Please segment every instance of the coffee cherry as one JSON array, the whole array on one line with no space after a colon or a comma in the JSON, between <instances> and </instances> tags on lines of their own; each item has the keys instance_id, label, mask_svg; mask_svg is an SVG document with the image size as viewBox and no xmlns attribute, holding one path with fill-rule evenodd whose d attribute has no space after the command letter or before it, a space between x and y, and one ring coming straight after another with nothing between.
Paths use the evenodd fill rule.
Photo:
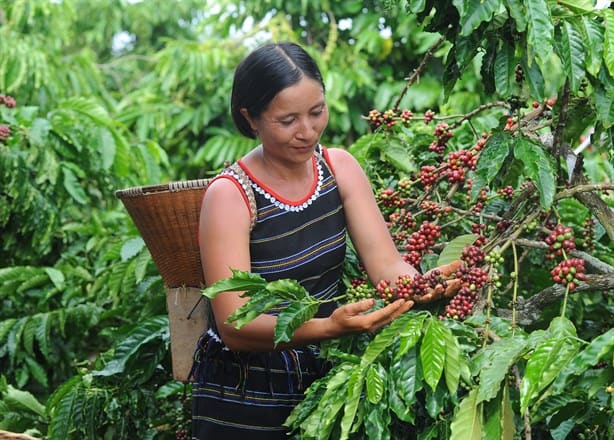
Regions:
<instances>
[{"instance_id":1,"label":"coffee cherry","mask_svg":"<svg viewBox=\"0 0 614 440\"><path fill-rule=\"evenodd\" d=\"M372 128L377 128L381 126L384 122L384 120L383 116L380 111L374 109L370 111L368 115L368 119L369 123Z\"/></svg>"},{"instance_id":2,"label":"coffee cherry","mask_svg":"<svg viewBox=\"0 0 614 440\"><path fill-rule=\"evenodd\" d=\"M485 286L488 281L488 273L486 270L476 266L469 266L463 262L457 270L455 276L455 277L461 281L461 285L465 287L470 288L470 290L476 290L481 288Z\"/></svg>"},{"instance_id":3,"label":"coffee cherry","mask_svg":"<svg viewBox=\"0 0 614 440\"><path fill-rule=\"evenodd\" d=\"M437 286L446 286L447 282L443 277L440 271L435 269L424 275L418 274L413 276L405 275L398 276L394 284L387 280L382 280L377 284L376 289L378 296L388 303L392 302L400 298L408 300L417 297L423 296Z\"/></svg>"},{"instance_id":4,"label":"coffee cherry","mask_svg":"<svg viewBox=\"0 0 614 440\"><path fill-rule=\"evenodd\" d=\"M504 261L504 259L501 255L499 251L495 250L493 250L485 257L484 261L495 267L498 267L502 265Z\"/></svg>"},{"instance_id":5,"label":"coffee cherry","mask_svg":"<svg viewBox=\"0 0 614 440\"><path fill-rule=\"evenodd\" d=\"M474 223L471 226L472 232L478 236L474 244L477 246L482 246L486 245L488 241L486 237L483 233L486 229L486 224L482 224Z\"/></svg>"},{"instance_id":6,"label":"coffee cherry","mask_svg":"<svg viewBox=\"0 0 614 440\"><path fill-rule=\"evenodd\" d=\"M524 72L522 67L519 63L515 68L515 79L517 83L522 83L524 79Z\"/></svg>"},{"instance_id":7,"label":"coffee cherry","mask_svg":"<svg viewBox=\"0 0 614 440\"><path fill-rule=\"evenodd\" d=\"M11 134L10 127L6 125L0 125L0 143L6 143Z\"/></svg>"},{"instance_id":8,"label":"coffee cherry","mask_svg":"<svg viewBox=\"0 0 614 440\"><path fill-rule=\"evenodd\" d=\"M433 119L435 115L434 111L428 110L424 113L424 122L427 124L429 124Z\"/></svg>"},{"instance_id":9,"label":"coffee cherry","mask_svg":"<svg viewBox=\"0 0 614 440\"><path fill-rule=\"evenodd\" d=\"M16 101L14 97L8 95L4 95L0 94L0 105L4 105L8 108L14 108L16 105Z\"/></svg>"},{"instance_id":10,"label":"coffee cherry","mask_svg":"<svg viewBox=\"0 0 614 440\"><path fill-rule=\"evenodd\" d=\"M442 211L442 210L441 206L437 203L430 200L424 200L420 205L420 209L428 216L432 218L434 218L440 215Z\"/></svg>"},{"instance_id":11,"label":"coffee cherry","mask_svg":"<svg viewBox=\"0 0 614 440\"><path fill-rule=\"evenodd\" d=\"M413 113L409 110L407 109L405 109L401 112L400 117L400 118L405 126L408 126L410 122L413 117Z\"/></svg>"},{"instance_id":12,"label":"coffee cherry","mask_svg":"<svg viewBox=\"0 0 614 440\"><path fill-rule=\"evenodd\" d=\"M379 297L387 303L392 302L397 299L396 294L390 280L383 279L378 282L376 286L376 291Z\"/></svg>"}]
</instances>

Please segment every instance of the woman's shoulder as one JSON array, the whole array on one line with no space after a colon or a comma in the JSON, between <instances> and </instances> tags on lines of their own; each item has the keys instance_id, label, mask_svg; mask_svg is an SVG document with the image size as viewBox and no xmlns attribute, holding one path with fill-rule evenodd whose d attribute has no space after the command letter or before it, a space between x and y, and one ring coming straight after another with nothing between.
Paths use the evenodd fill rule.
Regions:
<instances>
[{"instance_id":1,"label":"woman's shoulder","mask_svg":"<svg viewBox=\"0 0 614 440\"><path fill-rule=\"evenodd\" d=\"M358 162L350 152L342 148L336 147L324 148L324 156L337 179L345 174L353 174L357 168L361 168Z\"/></svg>"},{"instance_id":2,"label":"woman's shoulder","mask_svg":"<svg viewBox=\"0 0 614 440\"><path fill-rule=\"evenodd\" d=\"M204 195L203 202L208 200L208 206L213 209L217 210L236 211L238 206L243 205L247 207L250 217L250 223L252 227L255 219L255 201L253 201L253 194L248 183L242 181L241 177L229 169L217 175L208 184Z\"/></svg>"}]
</instances>

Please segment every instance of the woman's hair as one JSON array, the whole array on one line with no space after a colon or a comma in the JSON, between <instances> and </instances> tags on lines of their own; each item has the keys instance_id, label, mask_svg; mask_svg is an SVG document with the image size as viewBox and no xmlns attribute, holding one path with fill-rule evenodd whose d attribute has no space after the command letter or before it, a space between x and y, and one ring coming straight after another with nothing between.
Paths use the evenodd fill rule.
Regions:
<instances>
[{"instance_id":1,"label":"woman's hair","mask_svg":"<svg viewBox=\"0 0 614 440\"><path fill-rule=\"evenodd\" d=\"M297 83L305 76L319 82L324 90L324 85L321 73L314 59L300 46L294 43L285 42L267 44L258 48L252 52L237 66L234 77L231 99L231 112L235 125L242 134L253 139L257 136L246 119L241 113L241 109L245 108L251 118L259 118L277 94L284 89Z\"/></svg>"}]
</instances>

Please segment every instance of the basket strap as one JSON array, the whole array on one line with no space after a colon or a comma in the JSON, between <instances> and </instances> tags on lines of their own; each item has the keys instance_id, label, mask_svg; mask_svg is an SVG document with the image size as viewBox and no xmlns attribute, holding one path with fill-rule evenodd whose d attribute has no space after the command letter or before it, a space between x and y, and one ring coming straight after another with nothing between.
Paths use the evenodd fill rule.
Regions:
<instances>
[{"instance_id":1,"label":"basket strap","mask_svg":"<svg viewBox=\"0 0 614 440\"><path fill-rule=\"evenodd\" d=\"M254 194L252 186L250 181L247 175L243 169L237 162L233 162L229 167L237 176L241 184L244 189L249 202L251 214L250 231L254 228L257 220L257 208Z\"/></svg>"}]
</instances>

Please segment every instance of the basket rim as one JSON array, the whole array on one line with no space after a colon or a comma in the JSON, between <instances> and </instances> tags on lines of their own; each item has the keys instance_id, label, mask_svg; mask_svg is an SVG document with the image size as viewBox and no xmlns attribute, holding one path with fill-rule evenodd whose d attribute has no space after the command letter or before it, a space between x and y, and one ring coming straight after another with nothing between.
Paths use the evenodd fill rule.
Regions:
<instances>
[{"instance_id":1,"label":"basket rim","mask_svg":"<svg viewBox=\"0 0 614 440\"><path fill-rule=\"evenodd\" d=\"M167 192L176 192L190 190L201 190L206 188L210 180L211 179L194 179L190 180L174 181L166 183L130 187L116 190L115 196L120 199L128 197L138 197L147 194L151 194Z\"/></svg>"}]
</instances>

